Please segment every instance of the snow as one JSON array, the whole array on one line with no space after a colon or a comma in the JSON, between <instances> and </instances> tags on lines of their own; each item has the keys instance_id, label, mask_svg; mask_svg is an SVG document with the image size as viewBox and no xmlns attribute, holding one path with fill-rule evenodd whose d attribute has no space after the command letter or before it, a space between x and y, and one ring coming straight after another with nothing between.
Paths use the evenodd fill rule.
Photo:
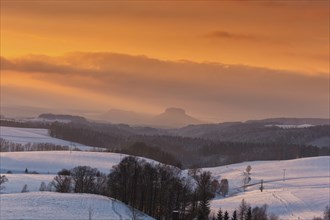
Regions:
<instances>
[{"instance_id":1,"label":"snow","mask_svg":"<svg viewBox=\"0 0 330 220\"><path fill-rule=\"evenodd\" d=\"M273 125L264 125L267 127L277 127L285 129L296 128L304 128L313 127L314 125L309 124L293 125L286 125L277 124Z\"/></svg>"},{"instance_id":2,"label":"snow","mask_svg":"<svg viewBox=\"0 0 330 220\"><path fill-rule=\"evenodd\" d=\"M113 165L117 165L124 157L129 155L115 153L74 151L73 151L32 151L28 152L2 152L0 156L0 162L1 172L4 173L10 170L14 173L23 173L27 167L29 172L35 171L39 173L48 174L55 174L64 168L69 169L73 168L77 166L89 166L97 169L105 173L109 173ZM152 162L158 163L159 162L144 158L140 158Z\"/></svg>"},{"instance_id":3,"label":"snow","mask_svg":"<svg viewBox=\"0 0 330 220\"><path fill-rule=\"evenodd\" d=\"M102 196L89 194L64 194L52 192L38 192L42 181L47 185L52 181L58 171L64 168L69 169L79 165L85 165L95 167L104 173L109 173L112 166L118 164L125 155L111 153L72 151L42 151L40 152L34 151L32 152L2 152L0 155L0 163L3 174L7 176L8 182L4 183L5 188L1 190L0 198L1 208L0 219L20 219L24 218L31 219L88 219L90 208L92 211L92 219L132 219L132 209L119 201L115 201L114 199ZM36 171L42 174L27 174L23 173L26 167L30 171ZM140 213L138 219L154 219L144 214ZM25 193L21 193L22 188L26 183L29 192ZM14 174L8 174L4 172L11 170ZM148 162L159 163L148 159L147 158Z\"/></svg>"},{"instance_id":4,"label":"snow","mask_svg":"<svg viewBox=\"0 0 330 220\"><path fill-rule=\"evenodd\" d=\"M41 184L43 182L47 185L51 182L56 175L54 174L2 174L0 175L5 175L8 180L8 182L4 183L4 187L1 191L2 194L19 193L21 192L24 185L27 184L28 190L28 191L33 192L38 192Z\"/></svg>"},{"instance_id":5,"label":"snow","mask_svg":"<svg viewBox=\"0 0 330 220\"><path fill-rule=\"evenodd\" d=\"M104 148L97 148L80 144L78 143L68 141L56 138L51 137L48 133L48 129L34 128L27 128L11 127L7 127L1 126L0 129L0 138L2 138L8 141L15 143L23 144L32 143L49 143L57 145L66 146L88 151L89 150L101 149L102 150Z\"/></svg>"},{"instance_id":6,"label":"snow","mask_svg":"<svg viewBox=\"0 0 330 220\"><path fill-rule=\"evenodd\" d=\"M88 219L91 212L91 219L112 219L110 220L132 219L132 210L127 206L121 202L104 196L88 194L72 194L66 193L44 192L30 192L26 193L6 194L0 195L1 209L0 217L2 220L9 219L82 219ZM149 220L154 219L144 214L139 213L139 219L144 219Z\"/></svg>"},{"instance_id":7,"label":"snow","mask_svg":"<svg viewBox=\"0 0 330 220\"><path fill-rule=\"evenodd\" d=\"M105 173L109 173L112 166L118 164L121 159L126 156L116 153L71 151L42 151L40 152L1 152L0 157L1 173L11 170L14 174L5 174L9 181L3 185L7 188L2 190L1 199L1 219L28 217L33 219L56 218L87 219L89 206L93 206L94 214L93 219L111 218L116 219L122 219L112 210L114 206L123 219L132 219L127 216L126 208L120 203L113 203L111 199L101 196L82 194L62 194L47 192L38 192L41 182L49 183L60 169L64 168L69 169L81 165L94 167ZM229 195L224 198L219 196L211 201L211 208L214 213L220 208L231 212L238 207L243 198L253 206L269 205L268 212L273 213L286 220L301 219L310 219L314 217L321 216L325 206L330 204L330 156L281 161L254 161L209 168L204 168L205 171L210 171L219 181L223 178L227 178L229 182ZM242 189L243 173L249 164L252 168L250 173L251 180L245 192ZM24 184L28 185L29 193L20 193ZM23 174L26 167L30 171L35 171L41 174ZM264 180L264 192L259 191L260 180ZM285 181L282 180L285 168ZM157 162L145 159L150 162Z\"/></svg>"},{"instance_id":8,"label":"snow","mask_svg":"<svg viewBox=\"0 0 330 220\"><path fill-rule=\"evenodd\" d=\"M228 179L230 188L228 197L225 198L221 197L215 198L211 203L211 209L215 212L221 207L223 210L234 211L239 205L242 199L244 199L253 206L261 206L268 203L268 212L279 215L281 219L311 219L316 216L321 216L326 205L329 205L330 197L330 156L321 157L307 158L283 161L261 161L247 162L212 168L206 168L202 170L210 171L220 181L223 177ZM251 180L245 192L243 192L242 185L243 173L249 164L253 167L250 173ZM261 178L264 182L264 191L262 192L259 190ZM285 168L285 181L282 180Z\"/></svg>"}]
</instances>

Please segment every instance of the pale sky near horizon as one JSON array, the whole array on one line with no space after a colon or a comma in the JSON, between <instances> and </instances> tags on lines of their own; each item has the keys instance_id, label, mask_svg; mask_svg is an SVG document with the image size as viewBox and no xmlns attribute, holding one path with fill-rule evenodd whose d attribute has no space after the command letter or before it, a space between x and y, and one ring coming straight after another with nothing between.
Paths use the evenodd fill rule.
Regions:
<instances>
[{"instance_id":1,"label":"pale sky near horizon","mask_svg":"<svg viewBox=\"0 0 330 220\"><path fill-rule=\"evenodd\" d=\"M13 1L1 0L1 105L21 105L52 108L67 108L105 111L114 108L155 114L167 107L180 107L186 109L188 113L204 118L215 118L219 121L238 120L272 117L329 117L329 1L152 1Z\"/></svg>"}]
</instances>

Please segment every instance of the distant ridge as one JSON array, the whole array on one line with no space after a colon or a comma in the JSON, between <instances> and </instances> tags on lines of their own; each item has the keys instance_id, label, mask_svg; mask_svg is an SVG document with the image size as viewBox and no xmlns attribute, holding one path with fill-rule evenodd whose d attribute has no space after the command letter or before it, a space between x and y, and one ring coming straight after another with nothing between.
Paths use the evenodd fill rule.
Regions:
<instances>
[{"instance_id":1,"label":"distant ridge","mask_svg":"<svg viewBox=\"0 0 330 220\"><path fill-rule=\"evenodd\" d=\"M97 120L105 120L112 123L116 124L121 123L132 125L146 126L168 128L174 128L188 126L186 125L202 124L203 122L187 114L184 109L171 107L166 109L160 114L156 115L146 114L136 112L117 109L112 109L108 111L97 116Z\"/></svg>"},{"instance_id":2,"label":"distant ridge","mask_svg":"<svg viewBox=\"0 0 330 220\"><path fill-rule=\"evenodd\" d=\"M259 123L257 122L265 123L274 124L285 125L301 125L306 124L315 125L329 125L330 123L330 119L318 118L293 118L287 117L289 118L283 117L279 118L270 118L258 120L249 120L244 123Z\"/></svg>"},{"instance_id":3,"label":"distant ridge","mask_svg":"<svg viewBox=\"0 0 330 220\"><path fill-rule=\"evenodd\" d=\"M84 117L80 116L69 115L59 114L45 113L40 115L39 114L38 119L41 119L55 121L63 121L80 122L85 122L87 121Z\"/></svg>"}]
</instances>

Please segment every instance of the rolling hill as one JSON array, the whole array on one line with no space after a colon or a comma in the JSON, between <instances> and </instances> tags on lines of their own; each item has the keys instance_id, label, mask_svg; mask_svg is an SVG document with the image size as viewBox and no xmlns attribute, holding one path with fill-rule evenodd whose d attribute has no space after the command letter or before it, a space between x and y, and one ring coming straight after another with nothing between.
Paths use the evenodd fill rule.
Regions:
<instances>
[{"instance_id":1,"label":"rolling hill","mask_svg":"<svg viewBox=\"0 0 330 220\"><path fill-rule=\"evenodd\" d=\"M329 165L330 161L330 156L279 161L254 161L202 169L210 172L219 180L227 178L229 182L229 193L227 197L218 196L211 201L211 208L214 213L221 207L224 210L231 212L238 207L242 199L244 199L253 206L260 206L266 203L269 207L268 212L273 213L286 220L292 219L310 219L316 216L321 216L326 205L329 205L330 185ZM117 164L120 160L120 154L116 154L96 152L62 152L10 152L1 154L1 167L3 171L10 170L19 172L24 170L26 166L31 170L35 170L43 174L7 174L9 181L5 184L6 188L1 196L1 201L5 201L4 207L9 207L6 204L14 204L16 199L18 203L25 199L28 200L28 194L17 194L22 188L24 184L28 184L30 192L37 191L42 181L47 184L58 170L64 168L71 168L78 165L87 165L95 167L104 172L109 172L112 165ZM251 179L244 193L242 186L243 172L248 165L253 166L250 175ZM61 195L49 193L39 200L51 200L61 207L56 201L62 201ZM261 179L264 181L264 189L262 193L259 189ZM29 194L38 201L40 193L33 194ZM1 214L5 217L11 215L6 212L6 214ZM285 181L282 180L285 168ZM31 207L31 209L36 209L36 207ZM83 215L87 215L85 211Z\"/></svg>"},{"instance_id":2,"label":"rolling hill","mask_svg":"<svg viewBox=\"0 0 330 220\"><path fill-rule=\"evenodd\" d=\"M107 220L111 219L115 220L132 219L133 215L141 219L152 220L153 218L137 211L132 212L133 209L119 201L104 196L88 194L73 194L49 192L28 192L26 193L6 194L2 194L0 198L1 200L1 208L0 217L2 220L9 219L57 219L55 220L64 219L68 220L79 219L88 219Z\"/></svg>"}]
</instances>

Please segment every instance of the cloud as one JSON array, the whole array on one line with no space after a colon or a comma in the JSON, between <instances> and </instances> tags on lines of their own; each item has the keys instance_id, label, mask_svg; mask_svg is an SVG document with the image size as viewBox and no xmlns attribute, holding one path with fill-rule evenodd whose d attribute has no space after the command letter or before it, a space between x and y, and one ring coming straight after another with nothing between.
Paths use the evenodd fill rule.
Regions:
<instances>
[{"instance_id":1,"label":"cloud","mask_svg":"<svg viewBox=\"0 0 330 220\"><path fill-rule=\"evenodd\" d=\"M228 31L224 31L218 30L220 31L214 31L206 35L205 36L209 38L227 39L240 40L255 40L261 38L256 36L243 34L227 32Z\"/></svg>"},{"instance_id":2,"label":"cloud","mask_svg":"<svg viewBox=\"0 0 330 220\"><path fill-rule=\"evenodd\" d=\"M183 107L188 111L207 116L214 116L228 120L235 120L277 116L328 117L328 99L329 79L326 75L310 76L295 72L238 65L229 65L218 63L201 63L185 61L166 61L149 58L145 56L135 56L111 53L87 53L77 52L58 57L40 56L32 56L13 59L1 58L2 67L4 80L10 72L14 71L23 76L27 75L37 80L43 81L49 84L60 85L84 92L76 96L84 96L88 94L94 94L97 99L93 100L93 106L119 108L125 108L129 110L150 112L150 108L160 110L166 107L173 106ZM70 98L60 93L55 103L70 103ZM45 97L40 100L47 100L47 90L43 94L37 93ZM7 89L7 94L11 97L18 94L9 94L13 89ZM38 98L31 95L26 100L34 100ZM22 97L29 93L22 93ZM51 102L47 103L42 103L51 105ZM84 106L88 103L88 98Z\"/></svg>"},{"instance_id":3,"label":"cloud","mask_svg":"<svg viewBox=\"0 0 330 220\"><path fill-rule=\"evenodd\" d=\"M71 65L68 65L64 63L59 63L53 62L51 61L55 59L50 59L50 57L44 56L27 56L16 59L14 59L10 60L3 57L1 57L1 69L4 70L8 70L21 71L27 73L47 73L66 74L74 72L78 70L79 72L83 72L86 70L77 68Z\"/></svg>"}]
</instances>

